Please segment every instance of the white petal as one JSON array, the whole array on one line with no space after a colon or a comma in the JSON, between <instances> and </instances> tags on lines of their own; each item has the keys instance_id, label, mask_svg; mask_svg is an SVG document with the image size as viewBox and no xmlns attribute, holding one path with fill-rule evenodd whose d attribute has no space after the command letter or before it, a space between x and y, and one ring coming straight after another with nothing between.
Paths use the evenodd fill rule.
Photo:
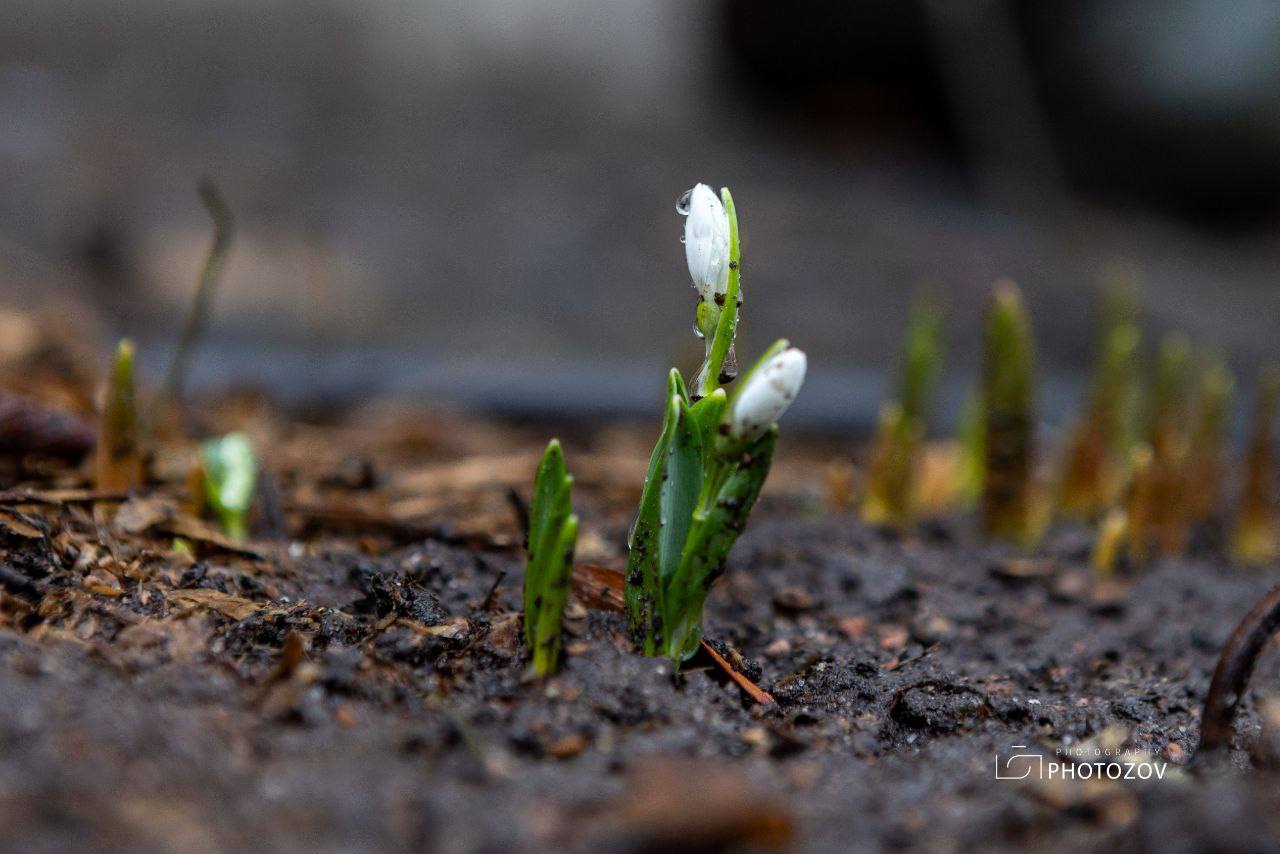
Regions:
<instances>
[{"instance_id":1,"label":"white petal","mask_svg":"<svg viewBox=\"0 0 1280 854\"><path fill-rule=\"evenodd\" d=\"M789 348L771 359L748 377L734 404L730 430L732 437L739 439L754 440L765 433L791 404L803 383L808 361L802 350Z\"/></svg>"},{"instance_id":2,"label":"white petal","mask_svg":"<svg viewBox=\"0 0 1280 854\"><path fill-rule=\"evenodd\" d=\"M716 293L727 292L729 252L729 228L728 217L720 198L708 185L700 183L687 192L677 207L678 212L686 216L684 241L688 266L694 285L704 299L712 299Z\"/></svg>"}]
</instances>

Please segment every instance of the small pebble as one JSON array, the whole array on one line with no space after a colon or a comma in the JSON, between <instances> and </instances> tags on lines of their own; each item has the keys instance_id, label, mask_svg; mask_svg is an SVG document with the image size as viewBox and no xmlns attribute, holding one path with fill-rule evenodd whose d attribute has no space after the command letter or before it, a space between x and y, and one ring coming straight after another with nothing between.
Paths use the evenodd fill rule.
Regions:
<instances>
[{"instance_id":1,"label":"small pebble","mask_svg":"<svg viewBox=\"0 0 1280 854\"><path fill-rule=\"evenodd\" d=\"M586 748L587 744L585 737L578 733L574 733L559 739L547 747L547 754L558 759L567 759L578 755Z\"/></svg>"},{"instance_id":2,"label":"small pebble","mask_svg":"<svg viewBox=\"0 0 1280 854\"><path fill-rule=\"evenodd\" d=\"M778 638L770 643L764 650L764 654L767 658L774 659L787 655L791 652L792 647L789 641L784 638Z\"/></svg>"}]
</instances>

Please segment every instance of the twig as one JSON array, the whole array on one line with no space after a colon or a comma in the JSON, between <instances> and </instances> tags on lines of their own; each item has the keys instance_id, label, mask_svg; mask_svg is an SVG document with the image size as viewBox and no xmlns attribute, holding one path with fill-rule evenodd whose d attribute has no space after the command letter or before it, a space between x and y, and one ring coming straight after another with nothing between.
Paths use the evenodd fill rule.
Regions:
<instances>
[{"instance_id":1,"label":"twig","mask_svg":"<svg viewBox=\"0 0 1280 854\"><path fill-rule=\"evenodd\" d=\"M492 610L496 601L500 586L507 574L506 570L500 570L489 589L480 606L480 610L487 612Z\"/></svg>"},{"instance_id":2,"label":"twig","mask_svg":"<svg viewBox=\"0 0 1280 854\"><path fill-rule=\"evenodd\" d=\"M18 489L0 490L0 506L40 505L45 506L62 506L74 504L91 504L102 501L124 501L130 497L130 493L93 490L61 490L37 492ZM142 493L134 492L135 496Z\"/></svg>"},{"instance_id":3,"label":"twig","mask_svg":"<svg viewBox=\"0 0 1280 854\"><path fill-rule=\"evenodd\" d=\"M1229 747L1234 721L1258 657L1263 649L1280 628L1280 585L1272 590L1250 610L1233 632L1224 646L1213 675L1203 712L1198 755Z\"/></svg>"},{"instance_id":4,"label":"twig","mask_svg":"<svg viewBox=\"0 0 1280 854\"><path fill-rule=\"evenodd\" d=\"M527 546L530 522L529 508L522 495L514 486L509 486L506 494L517 520L518 527Z\"/></svg>"},{"instance_id":5,"label":"twig","mask_svg":"<svg viewBox=\"0 0 1280 854\"><path fill-rule=\"evenodd\" d=\"M234 221L229 207L213 182L206 177L200 181L197 188L201 201L212 219L214 231L211 245L200 274L194 301L165 379L161 398L176 402L181 400L184 388L187 366L193 351L206 327L210 305L234 235Z\"/></svg>"},{"instance_id":6,"label":"twig","mask_svg":"<svg viewBox=\"0 0 1280 854\"><path fill-rule=\"evenodd\" d=\"M707 642L704 637L700 642L702 648L742 691L758 704L763 705L774 705L775 701L773 697L736 669Z\"/></svg>"},{"instance_id":7,"label":"twig","mask_svg":"<svg viewBox=\"0 0 1280 854\"><path fill-rule=\"evenodd\" d=\"M577 563L571 581L573 593L588 606L597 610L622 611L624 607L624 578L622 573L610 567L587 563Z\"/></svg>"},{"instance_id":8,"label":"twig","mask_svg":"<svg viewBox=\"0 0 1280 854\"><path fill-rule=\"evenodd\" d=\"M624 577L622 573L612 568L595 564L576 563L572 582L575 594L590 606L600 610L622 611L624 604ZM737 670L703 638L700 644L718 666L753 700L760 705L773 705L776 701L769 694Z\"/></svg>"},{"instance_id":9,"label":"twig","mask_svg":"<svg viewBox=\"0 0 1280 854\"><path fill-rule=\"evenodd\" d=\"M0 587L24 598L33 603L39 602L42 595L40 589L30 580L7 564L0 564Z\"/></svg>"}]
</instances>

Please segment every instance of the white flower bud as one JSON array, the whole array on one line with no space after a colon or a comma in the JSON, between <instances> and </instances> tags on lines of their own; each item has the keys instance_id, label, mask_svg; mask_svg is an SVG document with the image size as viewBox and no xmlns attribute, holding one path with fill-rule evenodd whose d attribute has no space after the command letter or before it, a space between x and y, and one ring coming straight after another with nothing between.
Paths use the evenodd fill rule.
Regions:
<instances>
[{"instance_id":1,"label":"white flower bud","mask_svg":"<svg viewBox=\"0 0 1280 854\"><path fill-rule=\"evenodd\" d=\"M758 438L768 431L793 401L803 383L806 374L807 360L804 351L791 347L776 355L749 375L734 402L730 422L730 434L733 438L751 441Z\"/></svg>"},{"instance_id":2,"label":"white flower bud","mask_svg":"<svg viewBox=\"0 0 1280 854\"><path fill-rule=\"evenodd\" d=\"M703 300L711 301L716 293L723 294L727 292L729 267L729 220L721 199L708 185L699 183L681 196L677 204L677 212L686 217L684 239L687 262L693 283Z\"/></svg>"}]
</instances>

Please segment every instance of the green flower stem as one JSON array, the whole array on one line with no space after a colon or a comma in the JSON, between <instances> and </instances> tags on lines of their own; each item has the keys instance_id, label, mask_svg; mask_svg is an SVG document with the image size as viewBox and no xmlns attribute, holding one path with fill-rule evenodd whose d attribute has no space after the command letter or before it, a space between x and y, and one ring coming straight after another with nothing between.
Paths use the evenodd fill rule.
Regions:
<instances>
[{"instance_id":1,"label":"green flower stem","mask_svg":"<svg viewBox=\"0 0 1280 854\"><path fill-rule=\"evenodd\" d=\"M706 358L695 383L697 397L706 397L733 378L724 374L726 359L732 351L737 329L740 298L740 251L739 230L734 203L729 188L722 188L721 195L729 222L729 265L728 282L723 305L718 307L718 312L700 312L699 321L715 319L714 333L710 335Z\"/></svg>"}]
</instances>

